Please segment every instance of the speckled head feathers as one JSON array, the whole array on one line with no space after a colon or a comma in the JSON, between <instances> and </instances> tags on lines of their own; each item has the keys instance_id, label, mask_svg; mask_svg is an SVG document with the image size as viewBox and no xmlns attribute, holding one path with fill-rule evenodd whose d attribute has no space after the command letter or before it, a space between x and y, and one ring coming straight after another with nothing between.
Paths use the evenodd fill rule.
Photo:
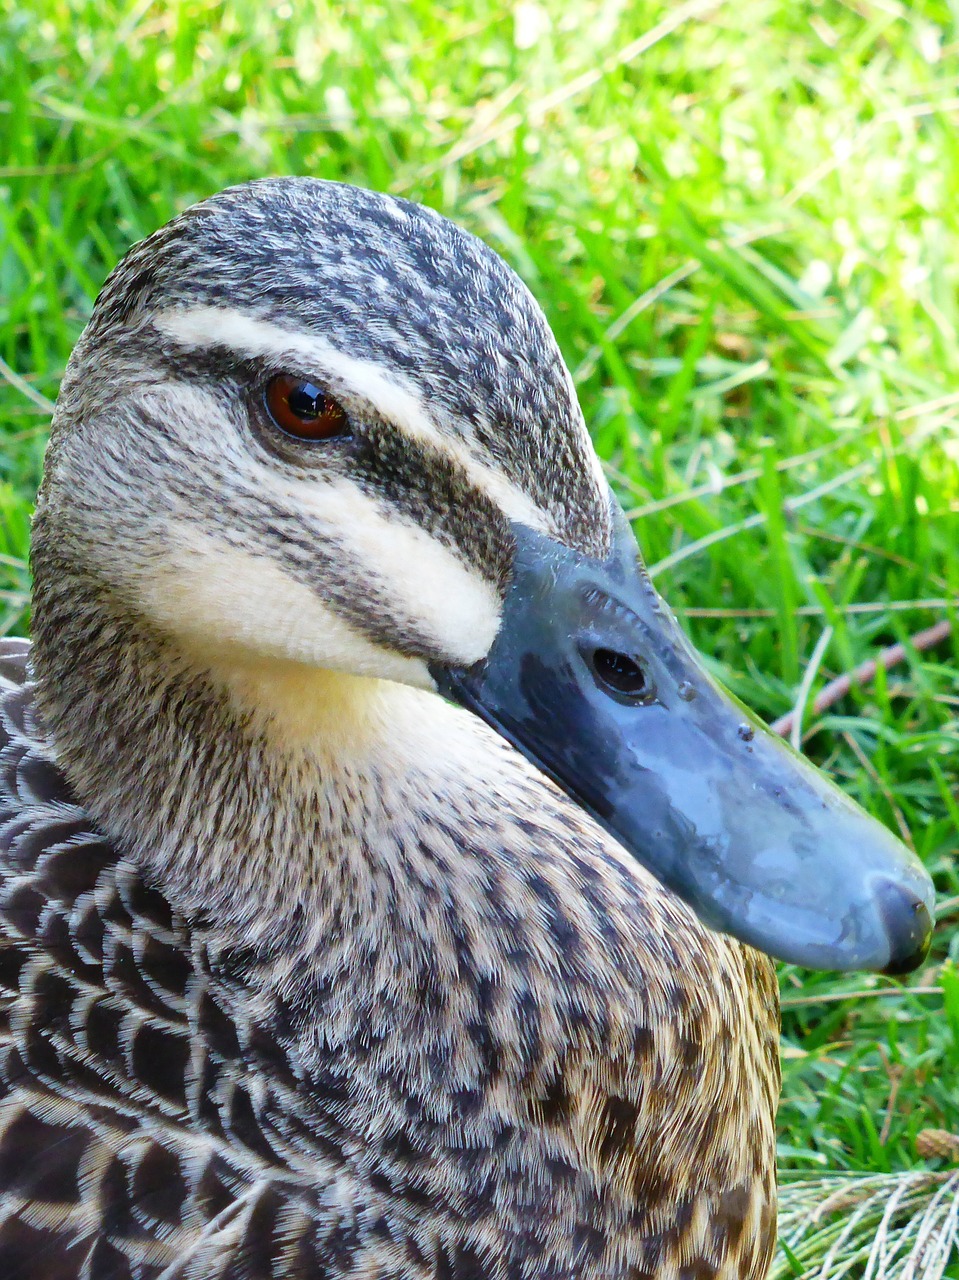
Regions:
<instances>
[{"instance_id":1,"label":"speckled head feathers","mask_svg":"<svg viewBox=\"0 0 959 1280\"><path fill-rule=\"evenodd\" d=\"M608 493L565 365L544 316L522 281L485 244L429 209L374 192L305 178L283 178L234 187L188 210L130 252L106 284L69 367L59 401L38 526L41 553L47 517L126 604L164 626L195 622L198 632L248 644L253 633L286 633L263 625L280 599L285 620L299 612L306 620L283 656L426 684L421 659L477 660L495 635L512 556L511 521L530 524L590 554L604 554L610 538ZM328 448L290 446L263 424L263 387L283 371L310 377L343 403L350 421L350 441ZM317 647L315 636L346 627L350 640ZM201 563L203 575L190 590L191 566Z\"/></svg>"},{"instance_id":2,"label":"speckled head feathers","mask_svg":"<svg viewBox=\"0 0 959 1280\"><path fill-rule=\"evenodd\" d=\"M115 272L100 298L92 321L95 332L170 308L183 312L200 306L228 309L290 331L321 336L346 355L376 363L414 384L440 428L469 438L554 518L558 534L602 547L608 535L605 504L572 381L541 308L517 274L485 243L426 206L348 185L305 178L264 179L226 190L190 209L133 250Z\"/></svg>"}]
</instances>

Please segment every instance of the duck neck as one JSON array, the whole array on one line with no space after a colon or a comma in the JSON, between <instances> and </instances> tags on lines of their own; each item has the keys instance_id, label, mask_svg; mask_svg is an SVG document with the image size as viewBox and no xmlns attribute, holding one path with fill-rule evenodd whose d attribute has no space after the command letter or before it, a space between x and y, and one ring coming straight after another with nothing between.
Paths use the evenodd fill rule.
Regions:
<instances>
[{"instance_id":1,"label":"duck neck","mask_svg":"<svg viewBox=\"0 0 959 1280\"><path fill-rule=\"evenodd\" d=\"M353 927L372 927L386 908L395 931L408 896L399 892L414 836L410 824L426 826L441 817L443 793L470 768L467 758L488 731L432 694L390 682L310 668L294 662L176 642L121 608L107 592L60 564L54 592L44 587L50 575L38 575L33 631L38 711L76 796L122 853L142 866L184 914L228 921L239 946L302 936L307 918L314 936L340 931L347 916Z\"/></svg>"},{"instance_id":2,"label":"duck neck","mask_svg":"<svg viewBox=\"0 0 959 1280\"><path fill-rule=\"evenodd\" d=\"M449 1003L449 1035L455 1039L501 977L505 959L540 1027L566 1025L593 1003L597 1035L628 1034L635 988L651 950L672 953L659 903L673 901L633 863L612 850L573 805L479 720L426 691L230 651L201 652L163 636L82 579L70 583L61 571L55 593L46 590L49 574L38 574L34 636L38 715L74 792L112 844L154 883L214 954L242 956L242 971L265 994L334 982L354 1010L368 1006L371 1020L416 1020L438 992ZM516 1010L501 1034L516 1069L539 1049ZM587 991L601 976L611 994L600 1003ZM308 1036L327 1034L317 1022L296 1050L309 1054ZM693 925L710 947L719 939Z\"/></svg>"},{"instance_id":3,"label":"duck neck","mask_svg":"<svg viewBox=\"0 0 959 1280\"><path fill-rule=\"evenodd\" d=\"M766 959L707 929L480 722L425 692L230 654L191 654L116 609L85 582L49 592L40 576L34 633L38 710L76 794L121 852L141 865L200 934L209 954L240 951L247 958L233 968L258 1025L270 1025L293 1059L322 1082L339 1070L352 1082L356 1132L379 1133L387 1104L381 1081L402 1092L394 1123L410 1127L425 1149L462 1150L496 1181L509 1135L523 1131L525 1144L509 1157L553 1205L539 1172L551 1160L575 1178L585 1215L626 1215L646 1204L639 1229L654 1250L670 1204L682 1203L699 1224L732 1186L750 1214L769 1210L776 1079L775 978ZM717 1075L709 1071L718 1045L733 1090L723 1125L714 1121ZM565 1241L569 1222L543 1218L542 1231ZM663 1114L671 1116L670 1141L660 1142ZM738 1139L759 1133L756 1151Z\"/></svg>"}]
</instances>

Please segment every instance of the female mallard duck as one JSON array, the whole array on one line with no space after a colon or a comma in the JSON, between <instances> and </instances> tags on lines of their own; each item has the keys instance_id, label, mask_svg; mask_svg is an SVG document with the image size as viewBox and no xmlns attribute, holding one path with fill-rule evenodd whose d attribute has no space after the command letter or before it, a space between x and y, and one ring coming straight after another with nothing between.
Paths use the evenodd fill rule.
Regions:
<instances>
[{"instance_id":1,"label":"female mallard duck","mask_svg":"<svg viewBox=\"0 0 959 1280\"><path fill-rule=\"evenodd\" d=\"M768 733L711 681L652 588L593 454L569 376L542 314L520 281L488 248L427 209L341 185L289 178L236 187L195 207L132 251L107 284L64 378L34 531L34 646L8 642L4 660L0 1096L0 1274L7 1280L360 1280L619 1280L763 1276L774 1240L774 1114L777 1092L777 993L768 953L829 967L911 967L927 948L929 883L909 852Z\"/></svg>"}]
</instances>

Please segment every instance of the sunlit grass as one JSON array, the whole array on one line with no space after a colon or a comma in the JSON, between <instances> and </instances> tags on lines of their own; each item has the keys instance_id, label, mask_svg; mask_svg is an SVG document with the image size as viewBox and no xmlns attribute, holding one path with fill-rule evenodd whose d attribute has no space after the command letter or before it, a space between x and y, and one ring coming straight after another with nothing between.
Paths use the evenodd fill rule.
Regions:
<instances>
[{"instance_id":1,"label":"sunlit grass","mask_svg":"<svg viewBox=\"0 0 959 1280\"><path fill-rule=\"evenodd\" d=\"M794 706L812 653L821 659L810 688L954 611L959 585L959 289L959 9L945 0L706 3L448 3L146 3L0 0L0 428L0 629L27 627L25 548L50 399L100 283L123 250L184 206L226 184L286 171L355 181L431 203L485 238L517 268L543 303L576 378L586 415L660 585L734 691L771 719ZM934 873L945 907L930 964L909 982L926 993L885 995L889 980L785 971L783 1168L807 1173L942 1170L915 1146L922 1129L959 1130L959 1014L941 996L946 958L958 959L959 876L954 859L959 821L959 627L949 644L919 655L804 725L807 751L894 829L906 831Z\"/></svg>"}]
</instances>

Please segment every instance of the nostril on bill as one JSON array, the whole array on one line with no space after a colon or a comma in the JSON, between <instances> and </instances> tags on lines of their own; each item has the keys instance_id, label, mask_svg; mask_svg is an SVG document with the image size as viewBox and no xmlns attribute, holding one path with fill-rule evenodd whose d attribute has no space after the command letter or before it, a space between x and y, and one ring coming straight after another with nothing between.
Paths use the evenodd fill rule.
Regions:
<instances>
[{"instance_id":1,"label":"nostril on bill","mask_svg":"<svg viewBox=\"0 0 959 1280\"><path fill-rule=\"evenodd\" d=\"M890 941L890 958L883 972L890 975L907 973L918 967L928 954L933 931L933 920L925 903L911 890L891 881L882 880L875 886L879 910Z\"/></svg>"},{"instance_id":2,"label":"nostril on bill","mask_svg":"<svg viewBox=\"0 0 959 1280\"><path fill-rule=\"evenodd\" d=\"M599 684L607 691L626 699L644 700L649 697L651 690L650 682L642 665L632 656L605 648L596 648L591 657L591 664L594 676Z\"/></svg>"}]
</instances>

